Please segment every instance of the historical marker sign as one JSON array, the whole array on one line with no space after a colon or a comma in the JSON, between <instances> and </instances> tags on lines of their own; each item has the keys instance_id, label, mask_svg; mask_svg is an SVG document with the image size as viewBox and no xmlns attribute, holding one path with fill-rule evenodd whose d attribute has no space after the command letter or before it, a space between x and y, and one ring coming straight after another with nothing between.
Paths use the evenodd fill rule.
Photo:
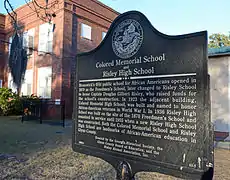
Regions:
<instances>
[{"instance_id":1,"label":"historical marker sign","mask_svg":"<svg viewBox=\"0 0 230 180\"><path fill-rule=\"evenodd\" d=\"M207 48L207 32L201 32L178 36L167 36L155 30L144 15L134 10L120 15L112 24L104 40L97 48L90 52L77 55L77 66L75 96L74 119L73 150L99 157L111 163L115 168L119 169L119 163L123 161L128 162L133 174L140 171L155 171L176 176L185 177L200 178L212 163L212 157L210 147L211 140L209 140L210 128L208 99Z\"/></svg>"}]
</instances>

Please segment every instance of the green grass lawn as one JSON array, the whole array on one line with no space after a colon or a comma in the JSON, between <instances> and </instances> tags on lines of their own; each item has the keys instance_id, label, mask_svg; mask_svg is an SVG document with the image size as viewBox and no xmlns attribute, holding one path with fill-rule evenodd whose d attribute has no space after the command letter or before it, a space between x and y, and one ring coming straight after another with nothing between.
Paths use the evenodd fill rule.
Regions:
<instances>
[{"instance_id":1,"label":"green grass lawn","mask_svg":"<svg viewBox=\"0 0 230 180\"><path fill-rule=\"evenodd\" d=\"M41 124L34 122L27 122L21 123L20 119L13 117L0 117L0 179L31 179L35 180L39 179L62 179L91 180L111 180L115 179L115 171L111 165L100 159L91 156L87 156L79 153L73 152L71 148L71 127L63 128L60 124L59 126L55 125ZM230 179L230 173L229 169L230 165L230 151L226 150L215 150L215 179L225 180ZM177 179L156 173L138 173L136 180L149 180L154 179L158 180L169 179ZM8 158L1 156L2 154L9 155Z\"/></svg>"}]
</instances>

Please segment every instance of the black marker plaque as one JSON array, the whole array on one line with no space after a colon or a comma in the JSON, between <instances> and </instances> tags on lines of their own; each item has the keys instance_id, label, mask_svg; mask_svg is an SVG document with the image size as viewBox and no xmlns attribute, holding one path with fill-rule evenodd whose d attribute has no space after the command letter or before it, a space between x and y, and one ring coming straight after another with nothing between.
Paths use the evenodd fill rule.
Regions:
<instances>
[{"instance_id":1,"label":"black marker plaque","mask_svg":"<svg viewBox=\"0 0 230 180\"><path fill-rule=\"evenodd\" d=\"M155 30L144 15L134 10L120 15L112 24L104 40L97 48L90 52L77 55L77 66L75 96L74 119L73 150L99 157L111 163L117 169L121 168L121 162L125 162L125 167L129 167L129 173L134 174L140 171L154 171L181 177L199 179L213 163L210 148L211 140L207 140L211 130L210 125L207 94L208 90L207 57L207 32L201 32L178 36L167 36Z\"/></svg>"}]
</instances>

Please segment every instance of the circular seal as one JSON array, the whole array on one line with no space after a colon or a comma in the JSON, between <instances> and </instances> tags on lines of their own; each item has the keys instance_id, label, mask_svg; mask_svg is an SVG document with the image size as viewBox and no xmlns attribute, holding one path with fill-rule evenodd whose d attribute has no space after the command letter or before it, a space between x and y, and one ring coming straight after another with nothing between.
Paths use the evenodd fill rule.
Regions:
<instances>
[{"instance_id":1,"label":"circular seal","mask_svg":"<svg viewBox=\"0 0 230 180\"><path fill-rule=\"evenodd\" d=\"M126 59L131 57L135 54L136 54L140 47L141 47L143 39L143 30L141 26L136 20L131 19L127 19L123 21L116 27L116 28L113 34L112 39L112 47L115 54L119 57L123 59Z\"/></svg>"}]
</instances>

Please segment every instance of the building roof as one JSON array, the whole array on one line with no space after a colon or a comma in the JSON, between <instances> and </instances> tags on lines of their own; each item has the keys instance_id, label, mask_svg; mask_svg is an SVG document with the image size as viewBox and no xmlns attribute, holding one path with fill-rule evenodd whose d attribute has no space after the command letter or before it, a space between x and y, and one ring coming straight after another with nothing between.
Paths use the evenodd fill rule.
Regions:
<instances>
[{"instance_id":1,"label":"building roof","mask_svg":"<svg viewBox=\"0 0 230 180\"><path fill-rule=\"evenodd\" d=\"M98 0L93 0L93 1L102 6L117 14L117 15L121 15L119 14L121 13L115 10L109 6L105 4Z\"/></svg>"},{"instance_id":2,"label":"building roof","mask_svg":"<svg viewBox=\"0 0 230 180\"><path fill-rule=\"evenodd\" d=\"M213 48L209 48L208 51L208 56L210 57L215 56L219 56L230 55L230 46L226 46L228 47Z\"/></svg>"},{"instance_id":3,"label":"building roof","mask_svg":"<svg viewBox=\"0 0 230 180\"><path fill-rule=\"evenodd\" d=\"M118 15L120 15L120 12L117 11L110 7L98 0L91 0L94 2L101 6L102 6L108 9ZM22 8L26 6L28 6L28 4L26 3L24 4L23 4L14 9L14 11L17 11ZM2 14L4 13L0 13L1 16L5 16L8 14L6 13ZM30 3L29 1L28 3Z\"/></svg>"}]
</instances>

